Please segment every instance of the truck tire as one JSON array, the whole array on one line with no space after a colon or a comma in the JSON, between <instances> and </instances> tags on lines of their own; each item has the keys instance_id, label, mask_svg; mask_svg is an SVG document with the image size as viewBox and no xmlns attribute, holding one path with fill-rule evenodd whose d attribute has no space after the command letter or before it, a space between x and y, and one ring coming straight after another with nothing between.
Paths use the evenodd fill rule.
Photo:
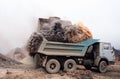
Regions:
<instances>
[{"instance_id":1,"label":"truck tire","mask_svg":"<svg viewBox=\"0 0 120 79\"><path fill-rule=\"evenodd\" d=\"M56 59L49 59L46 64L45 68L47 72L52 74L57 73L60 69L60 64L58 60Z\"/></svg>"},{"instance_id":2,"label":"truck tire","mask_svg":"<svg viewBox=\"0 0 120 79\"><path fill-rule=\"evenodd\" d=\"M72 71L76 70L76 63L73 59L69 59L65 61L64 66L64 70L67 71L71 72Z\"/></svg>"},{"instance_id":3,"label":"truck tire","mask_svg":"<svg viewBox=\"0 0 120 79\"><path fill-rule=\"evenodd\" d=\"M98 71L101 73L103 73L107 71L107 62L103 60L101 61L100 62L98 66Z\"/></svg>"},{"instance_id":4,"label":"truck tire","mask_svg":"<svg viewBox=\"0 0 120 79\"><path fill-rule=\"evenodd\" d=\"M40 66L40 58L39 54L35 54L34 58L33 59L34 66L35 68L39 68Z\"/></svg>"}]
</instances>

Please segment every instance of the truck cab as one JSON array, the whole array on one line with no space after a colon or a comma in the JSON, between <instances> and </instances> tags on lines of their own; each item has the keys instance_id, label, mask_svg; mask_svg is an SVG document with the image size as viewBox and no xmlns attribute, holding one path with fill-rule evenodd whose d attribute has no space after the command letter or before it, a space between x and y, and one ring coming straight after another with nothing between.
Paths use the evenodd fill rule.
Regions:
<instances>
[{"instance_id":1,"label":"truck cab","mask_svg":"<svg viewBox=\"0 0 120 79\"><path fill-rule=\"evenodd\" d=\"M104 42L98 42L94 44L89 46L88 48L89 52L86 52L85 58L83 62L85 63L83 63L86 69L92 69L90 68L95 67L99 70L98 71L102 73L107 71L107 66L111 64L114 64L115 58L115 54L110 43Z\"/></svg>"},{"instance_id":2,"label":"truck cab","mask_svg":"<svg viewBox=\"0 0 120 79\"><path fill-rule=\"evenodd\" d=\"M115 54L112 47L110 43L102 43L104 42L100 43L101 48L100 46L101 50L100 48L100 55L102 58L106 58L109 62L109 64L114 63L115 58Z\"/></svg>"}]
</instances>

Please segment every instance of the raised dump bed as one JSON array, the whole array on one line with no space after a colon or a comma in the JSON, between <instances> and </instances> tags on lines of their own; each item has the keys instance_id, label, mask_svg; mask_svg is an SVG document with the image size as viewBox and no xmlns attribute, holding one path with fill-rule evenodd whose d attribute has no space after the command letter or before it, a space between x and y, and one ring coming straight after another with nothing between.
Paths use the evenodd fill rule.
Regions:
<instances>
[{"instance_id":1,"label":"raised dump bed","mask_svg":"<svg viewBox=\"0 0 120 79\"><path fill-rule=\"evenodd\" d=\"M91 39L78 43L68 43L54 42L48 41L44 39L38 50L38 53L41 53L46 55L50 55L65 56L84 56L89 46L99 41L97 40L99 39Z\"/></svg>"},{"instance_id":2,"label":"raised dump bed","mask_svg":"<svg viewBox=\"0 0 120 79\"><path fill-rule=\"evenodd\" d=\"M99 41L98 39L92 39L86 40L82 42L76 43L71 43L57 42L47 41L40 33L36 33L36 32L32 34L30 38L28 43L27 48L31 55L34 55L35 53L39 53L47 55L55 55L64 56L62 55L71 56L84 56L89 46Z\"/></svg>"}]
</instances>

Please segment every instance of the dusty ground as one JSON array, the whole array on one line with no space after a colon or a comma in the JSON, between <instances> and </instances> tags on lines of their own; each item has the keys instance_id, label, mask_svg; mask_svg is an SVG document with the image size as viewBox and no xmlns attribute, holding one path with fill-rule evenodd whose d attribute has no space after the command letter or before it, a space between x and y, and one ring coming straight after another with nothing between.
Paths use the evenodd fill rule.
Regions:
<instances>
[{"instance_id":1,"label":"dusty ground","mask_svg":"<svg viewBox=\"0 0 120 79\"><path fill-rule=\"evenodd\" d=\"M27 65L25 65L21 64L23 65L19 65L13 66L8 68L0 67L0 79L120 79L120 73L119 75L120 71L120 65L116 65L110 66L108 72L104 73L101 73L103 74L96 72L94 69L92 72L85 69L83 68L85 67L77 68L79 69L75 72L71 73L62 72L62 71L57 74L48 74L43 68L35 69L34 68L34 67Z\"/></svg>"},{"instance_id":2,"label":"dusty ground","mask_svg":"<svg viewBox=\"0 0 120 79\"><path fill-rule=\"evenodd\" d=\"M120 65L112 65L108 67L108 71L105 73L96 73L94 70L93 73L93 78L96 79L120 79Z\"/></svg>"},{"instance_id":3,"label":"dusty ground","mask_svg":"<svg viewBox=\"0 0 120 79\"><path fill-rule=\"evenodd\" d=\"M75 72L69 73L64 72L60 71L59 73L55 74L48 74L43 68L35 69L34 68L34 67L26 65L22 65L24 64L20 65L16 65L15 67L13 66L9 68L6 68L0 67L0 79L93 79L92 76L92 75L91 71L83 69L80 69Z\"/></svg>"},{"instance_id":4,"label":"dusty ground","mask_svg":"<svg viewBox=\"0 0 120 79\"><path fill-rule=\"evenodd\" d=\"M59 73L55 74L48 74L44 69L44 68L35 69L32 62L31 63L32 59L28 56L26 57L22 60L20 61L25 64L23 64L19 63L19 62L4 56L5 55L0 54L0 79L120 79L120 62L118 62L114 65L108 67L108 72L104 73L99 73L94 69L91 71L87 70L82 66L78 66L77 70L74 72L66 72L60 71Z\"/></svg>"},{"instance_id":5,"label":"dusty ground","mask_svg":"<svg viewBox=\"0 0 120 79\"><path fill-rule=\"evenodd\" d=\"M16 59L14 58L10 58L4 55L0 54L0 79L93 79L92 76L92 72L88 70L82 69L79 68L79 69L74 72L63 72L61 71L56 74L48 74L45 70L44 68L35 69L32 60L33 62L33 58L32 58L28 55L26 55L24 59L20 60L17 59L17 61L13 59ZM20 55L19 57L19 55L15 58L18 58L22 56Z\"/></svg>"}]
</instances>

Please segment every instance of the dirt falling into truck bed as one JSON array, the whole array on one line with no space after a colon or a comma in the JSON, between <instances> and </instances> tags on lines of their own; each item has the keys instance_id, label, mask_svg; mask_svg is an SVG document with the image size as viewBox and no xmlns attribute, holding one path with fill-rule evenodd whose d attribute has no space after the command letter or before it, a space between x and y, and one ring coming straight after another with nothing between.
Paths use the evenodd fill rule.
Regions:
<instances>
[{"instance_id":1,"label":"dirt falling into truck bed","mask_svg":"<svg viewBox=\"0 0 120 79\"><path fill-rule=\"evenodd\" d=\"M83 41L88 39L92 39L92 34L88 28L84 25L82 23L76 24L78 25L73 25L70 21L62 20L58 17L51 17L48 19L40 18L39 20L40 24L39 27L38 32L42 33L45 38L49 41L63 42L67 42L70 43L68 42L74 43Z\"/></svg>"},{"instance_id":2,"label":"dirt falling into truck bed","mask_svg":"<svg viewBox=\"0 0 120 79\"><path fill-rule=\"evenodd\" d=\"M79 23L76 27L68 28L68 30L66 30L66 33L68 41L74 43L81 42L88 39L92 39L93 38L91 33L89 29L81 23Z\"/></svg>"},{"instance_id":3,"label":"dirt falling into truck bed","mask_svg":"<svg viewBox=\"0 0 120 79\"><path fill-rule=\"evenodd\" d=\"M81 23L80 23L77 25L72 25L72 23L70 21L62 20L58 17L51 17L47 19L45 18L39 18L39 25L36 33L35 31L31 36L28 42L27 46L27 50L30 52L37 52L37 51L43 40L43 38L44 38L49 41L59 42L70 43L75 43L83 41L88 39L92 39L92 37L93 39L92 34L88 28Z\"/></svg>"},{"instance_id":4,"label":"dirt falling into truck bed","mask_svg":"<svg viewBox=\"0 0 120 79\"><path fill-rule=\"evenodd\" d=\"M38 49L43 40L43 37L40 33L34 32L31 36L28 42L26 47L29 52L37 52Z\"/></svg>"}]
</instances>

